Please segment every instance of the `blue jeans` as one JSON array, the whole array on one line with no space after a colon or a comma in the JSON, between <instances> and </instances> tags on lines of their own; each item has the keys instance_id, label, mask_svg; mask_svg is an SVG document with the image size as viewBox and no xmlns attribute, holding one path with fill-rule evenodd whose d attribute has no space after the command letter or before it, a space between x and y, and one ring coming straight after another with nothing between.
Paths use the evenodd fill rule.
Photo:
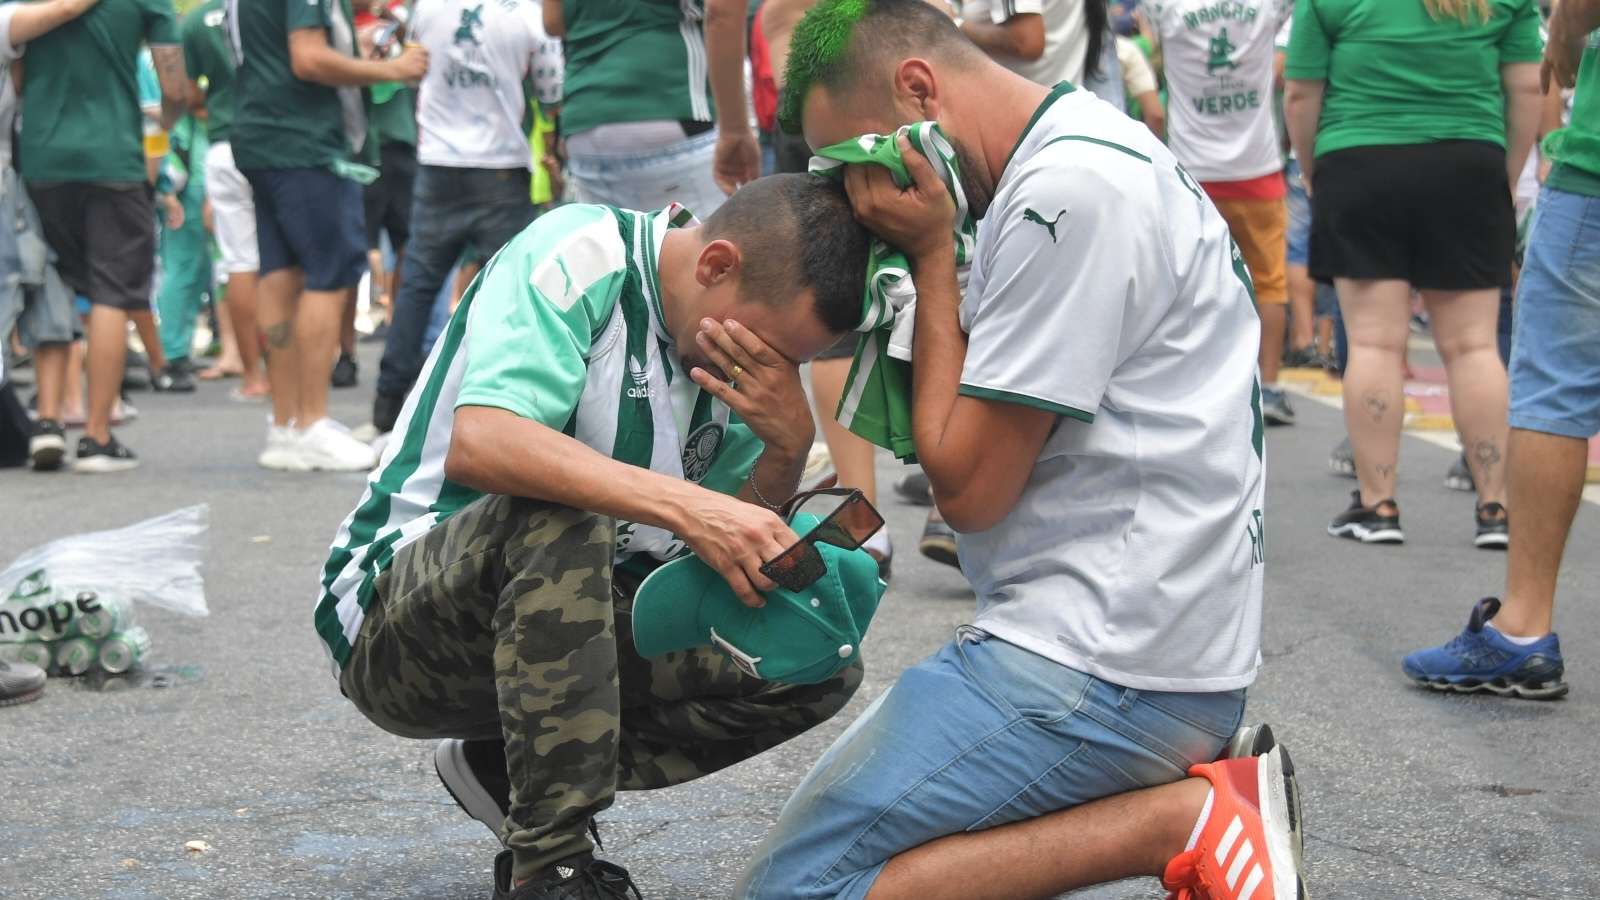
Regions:
<instances>
[{"instance_id":1,"label":"blue jeans","mask_svg":"<svg viewBox=\"0 0 1600 900\"><path fill-rule=\"evenodd\" d=\"M1600 432L1600 198L1569 193L1546 186L1541 192L1535 211L1518 291L1510 374L1511 384L1510 423L1511 427L1586 440Z\"/></svg>"},{"instance_id":2,"label":"blue jeans","mask_svg":"<svg viewBox=\"0 0 1600 900\"><path fill-rule=\"evenodd\" d=\"M1290 158L1287 165L1286 176L1288 193L1286 202L1289 222L1286 237L1288 264L1302 266L1309 265L1309 246L1312 218L1311 202L1301 179L1302 171L1297 159Z\"/></svg>"},{"instance_id":3,"label":"blue jeans","mask_svg":"<svg viewBox=\"0 0 1600 900\"><path fill-rule=\"evenodd\" d=\"M377 382L377 394L393 398L404 397L418 377L430 348L423 343L436 297L469 243L490 256L534 221L537 211L530 198L527 169L471 169L423 165L418 168L414 189L410 239L405 249L401 278Z\"/></svg>"},{"instance_id":4,"label":"blue jeans","mask_svg":"<svg viewBox=\"0 0 1600 900\"><path fill-rule=\"evenodd\" d=\"M1033 818L1107 796L1180 780L1191 765L1216 759L1243 717L1245 691L1187 694L1138 691L1107 683L972 629L963 629L951 643L906 672L832 746L798 787L735 890L735 897L793 900L864 898L888 859L938 837Z\"/></svg>"}]
</instances>

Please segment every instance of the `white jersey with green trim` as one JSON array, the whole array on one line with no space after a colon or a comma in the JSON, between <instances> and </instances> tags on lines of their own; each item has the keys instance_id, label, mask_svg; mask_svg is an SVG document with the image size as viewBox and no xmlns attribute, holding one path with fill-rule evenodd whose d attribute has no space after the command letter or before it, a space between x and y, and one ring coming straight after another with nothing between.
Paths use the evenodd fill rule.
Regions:
<instances>
[{"instance_id":1,"label":"white jersey with green trim","mask_svg":"<svg viewBox=\"0 0 1600 900\"><path fill-rule=\"evenodd\" d=\"M1196 178L1203 182L1248 180L1283 170L1283 162L1273 115L1275 38L1292 11L1292 0L1150 0L1140 8L1158 32L1169 95L1169 142L1174 154Z\"/></svg>"},{"instance_id":2,"label":"white jersey with green trim","mask_svg":"<svg viewBox=\"0 0 1600 900\"><path fill-rule=\"evenodd\" d=\"M680 206L652 214L589 205L566 205L543 216L498 252L470 287L433 350L397 421L393 436L357 507L340 527L321 575L314 625L339 667L345 662L373 596L375 581L399 550L483 495L444 476L456 408L470 405L500 408L563 432L606 456L730 494L739 490L763 445L723 404L695 385L684 370L663 320L656 260L666 230L694 221ZM684 543L662 528L618 521L616 561L621 566L643 557L664 561L684 553Z\"/></svg>"},{"instance_id":3,"label":"white jersey with green trim","mask_svg":"<svg viewBox=\"0 0 1600 900\"><path fill-rule=\"evenodd\" d=\"M959 315L969 340L959 391L966 396L1034 407L1059 415L1013 510L989 531L961 535L958 554L978 597L977 625L1001 639L1113 683L1140 690L1201 692L1235 690L1252 683L1258 665L1263 583L1264 447L1256 364L1260 333L1249 275L1220 215L1190 175L1146 128L1087 92L1063 83L1049 96L1013 151L978 229L972 271Z\"/></svg>"}]
</instances>

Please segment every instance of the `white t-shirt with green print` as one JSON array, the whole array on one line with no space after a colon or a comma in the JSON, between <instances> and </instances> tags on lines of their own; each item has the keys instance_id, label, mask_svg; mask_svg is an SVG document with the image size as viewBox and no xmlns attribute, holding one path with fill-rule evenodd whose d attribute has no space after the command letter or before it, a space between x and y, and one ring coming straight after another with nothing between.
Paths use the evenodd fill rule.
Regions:
<instances>
[{"instance_id":1,"label":"white t-shirt with green print","mask_svg":"<svg viewBox=\"0 0 1600 900\"><path fill-rule=\"evenodd\" d=\"M566 205L543 216L498 252L470 287L435 346L397 421L393 436L358 505L340 527L322 572L314 624L338 666L344 665L373 595L374 582L399 550L483 495L445 478L444 469L456 408L469 405L497 407L563 432L611 458L732 494L740 488L761 450L762 442L721 403L690 381L664 324L656 262L666 230L694 221L678 206L653 214L588 205ZM618 521L616 563L625 566L643 558L667 560L686 552L682 541L658 527Z\"/></svg>"},{"instance_id":2,"label":"white t-shirt with green print","mask_svg":"<svg viewBox=\"0 0 1600 900\"><path fill-rule=\"evenodd\" d=\"M1113 683L1141 690L1202 692L1239 689L1253 682L1259 658L1263 581L1263 434L1256 361L1260 334L1248 274L1225 223L1193 179L1147 128L1090 94L1063 84L1051 95L1017 145L978 229L970 279L959 314L969 342L959 389L963 395L1044 409L1059 415L1014 509L996 527L959 538L960 562L978 597L977 626L1019 646Z\"/></svg>"}]
</instances>

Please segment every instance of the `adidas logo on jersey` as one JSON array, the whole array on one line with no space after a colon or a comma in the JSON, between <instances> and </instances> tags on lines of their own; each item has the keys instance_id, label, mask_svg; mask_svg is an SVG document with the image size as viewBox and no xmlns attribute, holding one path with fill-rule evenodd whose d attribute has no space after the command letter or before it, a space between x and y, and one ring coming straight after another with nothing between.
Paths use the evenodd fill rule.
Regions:
<instances>
[{"instance_id":1,"label":"adidas logo on jersey","mask_svg":"<svg viewBox=\"0 0 1600 900\"><path fill-rule=\"evenodd\" d=\"M649 375L635 359L630 358L628 362L631 383L626 392L626 396L631 399L651 399L655 394L649 383Z\"/></svg>"},{"instance_id":2,"label":"adidas logo on jersey","mask_svg":"<svg viewBox=\"0 0 1600 900\"><path fill-rule=\"evenodd\" d=\"M1254 861L1255 850L1249 837L1243 835L1244 823L1236 814L1215 850L1215 857L1218 864L1226 867L1226 879L1229 889L1237 891L1235 895L1240 900L1250 900L1265 878L1265 873L1260 864ZM1230 854L1233 862L1228 862Z\"/></svg>"}]
</instances>

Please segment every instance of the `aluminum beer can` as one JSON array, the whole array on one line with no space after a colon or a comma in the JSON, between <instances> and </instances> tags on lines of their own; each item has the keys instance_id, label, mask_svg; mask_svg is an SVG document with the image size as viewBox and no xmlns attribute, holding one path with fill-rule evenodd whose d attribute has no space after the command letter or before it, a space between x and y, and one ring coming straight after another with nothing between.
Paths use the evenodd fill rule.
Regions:
<instances>
[{"instance_id":1,"label":"aluminum beer can","mask_svg":"<svg viewBox=\"0 0 1600 900\"><path fill-rule=\"evenodd\" d=\"M93 665L97 657L97 647L94 641L80 637L70 639L57 643L55 653L55 664L62 673L73 676L82 675Z\"/></svg>"},{"instance_id":2,"label":"aluminum beer can","mask_svg":"<svg viewBox=\"0 0 1600 900\"><path fill-rule=\"evenodd\" d=\"M84 637L99 641L130 625L132 620L127 602L114 598L102 596L97 598L98 608L91 612L81 614L77 624L79 633Z\"/></svg>"},{"instance_id":3,"label":"aluminum beer can","mask_svg":"<svg viewBox=\"0 0 1600 900\"><path fill-rule=\"evenodd\" d=\"M150 637L144 628L136 626L112 635L100 646L98 660L101 668L112 674L120 674L129 671L147 657L150 651Z\"/></svg>"}]
</instances>

